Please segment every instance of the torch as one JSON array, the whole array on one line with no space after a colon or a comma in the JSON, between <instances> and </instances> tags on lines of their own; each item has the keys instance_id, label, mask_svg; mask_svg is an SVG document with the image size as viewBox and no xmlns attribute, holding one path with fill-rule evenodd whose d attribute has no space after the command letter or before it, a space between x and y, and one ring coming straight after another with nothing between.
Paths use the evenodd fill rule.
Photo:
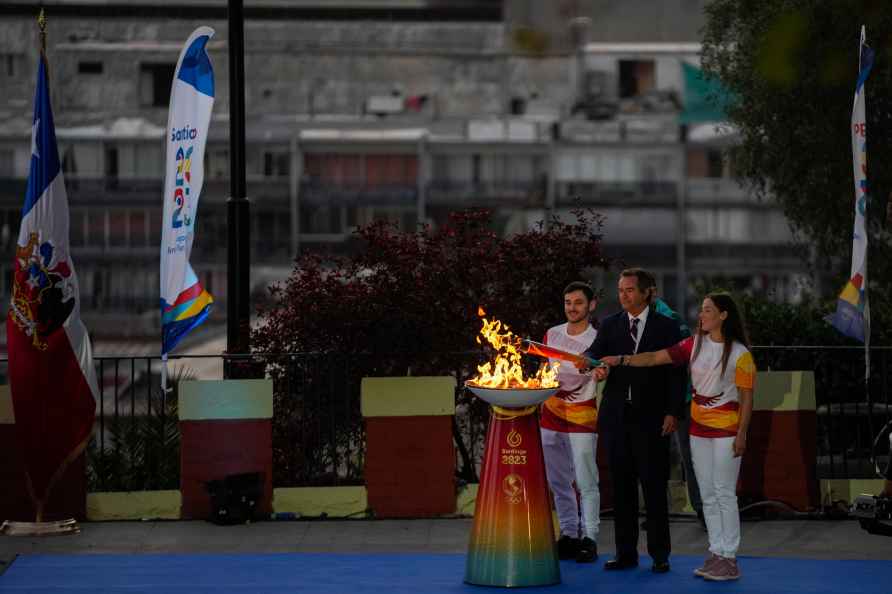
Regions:
<instances>
[{"instance_id":1,"label":"torch","mask_svg":"<svg viewBox=\"0 0 892 594\"><path fill-rule=\"evenodd\" d=\"M548 345L527 339L520 340L519 348L523 353L544 358L550 358L562 360L573 363L574 365L583 364L591 368L606 365L599 360L580 354L575 354L552 347Z\"/></svg>"}]
</instances>

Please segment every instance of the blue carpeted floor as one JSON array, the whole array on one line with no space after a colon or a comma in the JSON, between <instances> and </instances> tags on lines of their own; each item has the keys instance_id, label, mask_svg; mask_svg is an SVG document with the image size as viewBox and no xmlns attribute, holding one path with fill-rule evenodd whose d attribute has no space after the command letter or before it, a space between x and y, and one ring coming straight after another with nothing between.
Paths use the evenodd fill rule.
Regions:
<instances>
[{"instance_id":1,"label":"blue carpeted floor","mask_svg":"<svg viewBox=\"0 0 892 594\"><path fill-rule=\"evenodd\" d=\"M113 555L86 554L82 555L35 555L18 557L0 580L0 593L137 593L166 594L289 593L348 594L372 592L390 594L446 593L504 591L467 585L463 581L464 555L377 554L228 554L222 555L174 554ZM689 594L700 592L769 593L817 593L878 594L892 591L892 561L837 561L764 558L740 558L743 579L733 583L710 583L693 577L691 571L701 559L688 556L673 556L671 573L654 576L649 570L649 559L644 557L638 570L607 573L601 567L602 561L590 566L563 561L561 568L563 584L534 590L540 592L624 594L658 591L662 594Z\"/></svg>"}]
</instances>

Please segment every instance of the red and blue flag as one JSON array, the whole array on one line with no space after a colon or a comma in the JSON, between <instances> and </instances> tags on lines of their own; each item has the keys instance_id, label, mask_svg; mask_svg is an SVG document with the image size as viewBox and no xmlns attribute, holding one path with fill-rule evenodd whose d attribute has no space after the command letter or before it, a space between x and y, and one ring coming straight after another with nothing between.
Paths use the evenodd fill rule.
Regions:
<instances>
[{"instance_id":1,"label":"red and blue flag","mask_svg":"<svg viewBox=\"0 0 892 594\"><path fill-rule=\"evenodd\" d=\"M17 431L22 448L29 490L35 505L37 520L41 520L51 489L69 463L83 451L91 434L95 416L95 399L98 393L89 337L80 316L80 299L77 278L69 247L69 206L56 141L50 97L46 58L40 54L31 138L30 171L15 254L12 298L7 319L7 337L9 361L9 379Z\"/></svg>"}]
</instances>

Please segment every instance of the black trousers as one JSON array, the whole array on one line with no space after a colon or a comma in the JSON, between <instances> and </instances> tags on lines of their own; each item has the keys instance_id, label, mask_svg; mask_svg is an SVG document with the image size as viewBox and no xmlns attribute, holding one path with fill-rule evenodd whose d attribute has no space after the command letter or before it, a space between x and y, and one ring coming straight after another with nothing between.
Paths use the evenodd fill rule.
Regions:
<instances>
[{"instance_id":1,"label":"black trousers","mask_svg":"<svg viewBox=\"0 0 892 594\"><path fill-rule=\"evenodd\" d=\"M647 515L647 551L655 562L668 561L671 548L668 511L668 485L670 436L661 437L661 427L655 427L650 423L643 423L634 409L626 404L622 422L601 428L601 438L607 449L608 462L613 483L616 553L617 557L626 560L638 559L637 546L639 532L638 517L638 482L642 485Z\"/></svg>"}]
</instances>

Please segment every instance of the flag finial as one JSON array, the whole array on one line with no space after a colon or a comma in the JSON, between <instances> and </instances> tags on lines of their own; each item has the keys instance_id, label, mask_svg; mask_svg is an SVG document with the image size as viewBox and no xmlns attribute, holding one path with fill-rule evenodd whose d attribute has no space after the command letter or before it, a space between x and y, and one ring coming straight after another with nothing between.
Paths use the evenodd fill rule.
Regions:
<instances>
[{"instance_id":1,"label":"flag finial","mask_svg":"<svg viewBox=\"0 0 892 594\"><path fill-rule=\"evenodd\" d=\"M42 53L46 51L46 34L47 20L45 16L44 8L41 8L37 21L40 32L41 49Z\"/></svg>"}]
</instances>

